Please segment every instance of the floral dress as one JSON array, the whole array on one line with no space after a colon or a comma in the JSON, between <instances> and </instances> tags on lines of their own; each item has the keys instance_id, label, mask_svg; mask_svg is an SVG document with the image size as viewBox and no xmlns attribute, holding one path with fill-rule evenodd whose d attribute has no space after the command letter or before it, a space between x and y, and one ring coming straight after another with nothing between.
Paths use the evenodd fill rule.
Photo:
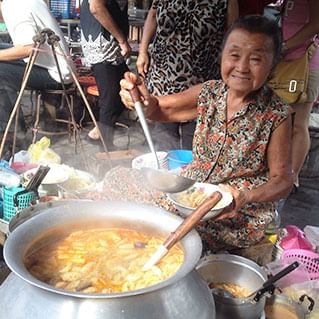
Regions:
<instances>
[{"instance_id":1,"label":"floral dress","mask_svg":"<svg viewBox=\"0 0 319 319\"><path fill-rule=\"evenodd\" d=\"M193 160L183 171L184 176L195 179L200 182L206 182L214 184L228 184L238 189L244 188L251 189L266 183L268 179L267 148L272 133L288 116L288 107L266 87L262 88L243 109L237 112L231 121L226 121L227 108L226 104L227 86L221 81L209 81L204 84L199 95L197 124L193 144ZM275 211L275 203L271 202L263 203L250 203L238 211L238 216L216 222L212 221L203 222L198 226L204 245L204 250L217 251L223 244L226 249L234 247L247 247L261 240L264 235L265 229L271 220Z\"/></svg>"}]
</instances>

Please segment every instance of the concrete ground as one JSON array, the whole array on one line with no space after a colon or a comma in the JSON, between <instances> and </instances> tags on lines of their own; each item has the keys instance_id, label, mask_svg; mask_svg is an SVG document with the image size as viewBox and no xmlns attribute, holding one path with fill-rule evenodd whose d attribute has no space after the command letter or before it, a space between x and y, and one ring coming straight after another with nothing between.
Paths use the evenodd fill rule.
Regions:
<instances>
[{"instance_id":1,"label":"concrete ground","mask_svg":"<svg viewBox=\"0 0 319 319\"><path fill-rule=\"evenodd\" d=\"M307 225L319 226L319 128L310 128L311 142L311 148L300 175L300 186L296 192L292 192L287 199L281 211L282 225L288 225L290 224L295 225L302 229Z\"/></svg>"}]
</instances>

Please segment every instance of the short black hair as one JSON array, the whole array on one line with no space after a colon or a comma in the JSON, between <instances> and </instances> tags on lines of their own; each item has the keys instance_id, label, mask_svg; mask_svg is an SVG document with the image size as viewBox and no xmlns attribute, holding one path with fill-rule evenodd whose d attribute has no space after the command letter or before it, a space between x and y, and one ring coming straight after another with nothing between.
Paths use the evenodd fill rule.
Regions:
<instances>
[{"instance_id":1,"label":"short black hair","mask_svg":"<svg viewBox=\"0 0 319 319\"><path fill-rule=\"evenodd\" d=\"M238 29L241 29L251 33L260 33L265 35L272 39L274 55L273 66L277 64L280 58L282 46L282 37L281 30L276 21L260 15L248 15L239 18L231 25L226 34L223 41L222 48L223 49L226 42L231 32Z\"/></svg>"}]
</instances>

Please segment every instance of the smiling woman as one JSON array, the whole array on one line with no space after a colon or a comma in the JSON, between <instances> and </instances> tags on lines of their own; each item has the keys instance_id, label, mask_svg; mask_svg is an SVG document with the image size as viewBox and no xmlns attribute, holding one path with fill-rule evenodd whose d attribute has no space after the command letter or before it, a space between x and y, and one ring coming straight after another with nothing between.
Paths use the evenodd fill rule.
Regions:
<instances>
[{"instance_id":1,"label":"smiling woman","mask_svg":"<svg viewBox=\"0 0 319 319\"><path fill-rule=\"evenodd\" d=\"M229 30L224 40L221 61L222 80L212 80L196 86L177 94L156 97L151 95L142 84L136 84L137 78L131 73L121 84L121 97L127 107L132 107L132 101L128 91L137 85L144 99L145 111L150 119L162 121L181 121L197 119L197 124L193 141L193 160L182 172L183 176L202 182L221 184L224 189L233 193L234 205L217 218L200 223L199 228L206 252L241 247L247 247L256 243L263 238L266 227L271 221L275 212L276 201L288 195L292 186L290 147L290 120L287 106L265 84L269 75L279 58L281 47L281 33L276 23L262 16L245 16L236 21Z\"/></svg>"}]
</instances>

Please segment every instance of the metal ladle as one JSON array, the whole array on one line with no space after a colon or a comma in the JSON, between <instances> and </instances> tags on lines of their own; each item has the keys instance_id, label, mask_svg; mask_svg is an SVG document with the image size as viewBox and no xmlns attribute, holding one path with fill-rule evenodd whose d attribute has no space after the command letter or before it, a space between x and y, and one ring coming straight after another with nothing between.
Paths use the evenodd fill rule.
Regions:
<instances>
[{"instance_id":1,"label":"metal ladle","mask_svg":"<svg viewBox=\"0 0 319 319\"><path fill-rule=\"evenodd\" d=\"M142 168L141 170L146 177L150 185L156 189L168 193L176 193L181 192L187 189L193 185L196 181L185 177L170 173L167 171L161 170L160 164L155 149L150 133L149 129L144 113L143 108L144 106L138 90L135 85L134 88L130 90L130 94L134 104L135 109L139 119L145 136L150 149L156 161L157 169L147 168ZM128 81L130 80L129 75L125 75L125 77Z\"/></svg>"}]
</instances>

